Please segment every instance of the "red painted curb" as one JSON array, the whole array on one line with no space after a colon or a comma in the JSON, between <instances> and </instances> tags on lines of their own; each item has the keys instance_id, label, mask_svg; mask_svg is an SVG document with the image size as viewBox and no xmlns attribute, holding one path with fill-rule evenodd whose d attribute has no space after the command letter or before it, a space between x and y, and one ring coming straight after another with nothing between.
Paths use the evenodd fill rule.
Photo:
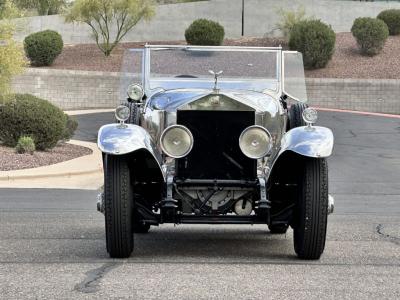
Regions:
<instances>
[{"instance_id":1,"label":"red painted curb","mask_svg":"<svg viewBox=\"0 0 400 300\"><path fill-rule=\"evenodd\" d=\"M395 118L400 119L400 115L388 114L382 113L366 112L362 111L344 110L340 109L324 108L311 106L317 110L322 111L339 112L356 114L363 115L377 116L389 118Z\"/></svg>"}]
</instances>

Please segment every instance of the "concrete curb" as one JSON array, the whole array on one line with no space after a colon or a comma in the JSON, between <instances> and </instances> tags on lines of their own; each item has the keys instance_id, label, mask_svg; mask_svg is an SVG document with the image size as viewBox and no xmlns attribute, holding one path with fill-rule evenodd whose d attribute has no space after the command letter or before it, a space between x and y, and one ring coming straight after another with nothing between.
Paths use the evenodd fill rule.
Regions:
<instances>
[{"instance_id":1,"label":"concrete curb","mask_svg":"<svg viewBox=\"0 0 400 300\"><path fill-rule=\"evenodd\" d=\"M43 173L45 174L31 175L20 175L22 176L16 175L8 175L2 176L0 173L0 181L14 181L18 180L39 179L51 178L64 177L70 177L80 175L87 175L94 174L100 172L102 172L102 168L98 168L100 169L86 171L78 172L69 172L56 174L48 173L50 174Z\"/></svg>"},{"instance_id":2,"label":"concrete curb","mask_svg":"<svg viewBox=\"0 0 400 300\"><path fill-rule=\"evenodd\" d=\"M315 106L310 105L317 110L322 111L333 112L348 113L361 115L370 116L376 116L388 118L400 118L400 115L396 114L379 113L362 111L346 110L342 109L326 108Z\"/></svg>"},{"instance_id":3,"label":"concrete curb","mask_svg":"<svg viewBox=\"0 0 400 300\"><path fill-rule=\"evenodd\" d=\"M114 109L88 109L86 110L73 110L63 111L67 114L71 116L86 114L104 113L109 112L113 112L116 110Z\"/></svg>"},{"instance_id":4,"label":"concrete curb","mask_svg":"<svg viewBox=\"0 0 400 300\"><path fill-rule=\"evenodd\" d=\"M5 171L0 171L0 182L16 181L20 180L39 179L49 179L63 177L70 177L80 175L88 175L102 173L101 152L97 149L97 145L94 143L71 140L69 143L90 148L93 152L92 154L84 156L67 161L51 165L28 169Z\"/></svg>"}]
</instances>

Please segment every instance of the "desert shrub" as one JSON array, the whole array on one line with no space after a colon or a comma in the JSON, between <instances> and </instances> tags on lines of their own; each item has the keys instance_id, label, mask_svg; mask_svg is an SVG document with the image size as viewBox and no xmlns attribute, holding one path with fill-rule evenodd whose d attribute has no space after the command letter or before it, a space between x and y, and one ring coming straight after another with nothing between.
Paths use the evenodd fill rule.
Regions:
<instances>
[{"instance_id":1,"label":"desert shrub","mask_svg":"<svg viewBox=\"0 0 400 300\"><path fill-rule=\"evenodd\" d=\"M142 20L148 21L155 15L155 10L154 1L148 0L120 0L116 1L104 0L74 0L71 8L65 17L67 22L77 22L85 24L89 26L92 32L92 36L98 47L102 51L105 56L110 56L113 50L126 35L130 31L135 27L138 22Z\"/></svg>"},{"instance_id":2,"label":"desert shrub","mask_svg":"<svg viewBox=\"0 0 400 300\"><path fill-rule=\"evenodd\" d=\"M35 145L33 138L29 136L21 136L18 140L17 144L15 148L17 153L21 154L26 153L33 154L36 148Z\"/></svg>"},{"instance_id":3,"label":"desert shrub","mask_svg":"<svg viewBox=\"0 0 400 300\"><path fill-rule=\"evenodd\" d=\"M304 66L308 69L324 68L331 58L334 52L336 36L331 27L319 20L304 20L295 24L290 34L289 45L290 49L298 51L303 54Z\"/></svg>"},{"instance_id":4,"label":"desert shrub","mask_svg":"<svg viewBox=\"0 0 400 300\"><path fill-rule=\"evenodd\" d=\"M225 34L224 27L217 22L205 19L197 19L186 29L185 34L185 38L188 44L195 45L217 46L222 44Z\"/></svg>"},{"instance_id":5,"label":"desert shrub","mask_svg":"<svg viewBox=\"0 0 400 300\"><path fill-rule=\"evenodd\" d=\"M21 136L30 136L35 140L36 149L41 150L49 149L55 146L63 137L67 121L64 112L49 102L28 94L15 94L5 101L0 111L0 141L7 146L15 147L18 141Z\"/></svg>"},{"instance_id":6,"label":"desert shrub","mask_svg":"<svg viewBox=\"0 0 400 300\"><path fill-rule=\"evenodd\" d=\"M30 61L33 66L48 66L52 64L57 57L62 51L63 47L63 41L61 35L54 31L50 30L46 30L32 34L26 37L24 41L24 46L25 52Z\"/></svg>"},{"instance_id":7,"label":"desert shrub","mask_svg":"<svg viewBox=\"0 0 400 300\"><path fill-rule=\"evenodd\" d=\"M15 4L13 0L0 0L0 20L6 19L17 18L21 16L22 15L18 8Z\"/></svg>"},{"instance_id":8,"label":"desert shrub","mask_svg":"<svg viewBox=\"0 0 400 300\"><path fill-rule=\"evenodd\" d=\"M78 123L75 118L71 117L70 116L65 114L66 120L66 125L63 134L62 140L63 140L67 141L71 139L78 126Z\"/></svg>"},{"instance_id":9,"label":"desert shrub","mask_svg":"<svg viewBox=\"0 0 400 300\"><path fill-rule=\"evenodd\" d=\"M387 26L382 20L378 19L365 17L366 18L357 18L354 22L351 31L356 40L362 54L372 56L378 54L383 48L386 40L389 34L389 31Z\"/></svg>"},{"instance_id":10,"label":"desert shrub","mask_svg":"<svg viewBox=\"0 0 400 300\"><path fill-rule=\"evenodd\" d=\"M0 95L4 95L10 92L11 88L11 83L12 77L18 74L23 72L26 62L23 49L18 43L14 41L13 37L15 30L14 26L9 22L0 19Z\"/></svg>"},{"instance_id":11,"label":"desert shrub","mask_svg":"<svg viewBox=\"0 0 400 300\"><path fill-rule=\"evenodd\" d=\"M68 5L71 1L67 0L13 0L14 4L15 2L19 8L24 9L35 9L39 15L52 15L61 13Z\"/></svg>"},{"instance_id":12,"label":"desert shrub","mask_svg":"<svg viewBox=\"0 0 400 300\"><path fill-rule=\"evenodd\" d=\"M396 35L400 34L400 9L388 9L390 10L385 10L378 14L377 18L385 22L385 23L388 27L390 36L391 35Z\"/></svg>"},{"instance_id":13,"label":"desert shrub","mask_svg":"<svg viewBox=\"0 0 400 300\"><path fill-rule=\"evenodd\" d=\"M279 14L280 19L278 23L276 24L276 28L280 30L282 32L283 36L285 39L289 39L291 31L296 24L302 21L307 19L305 9L302 5L295 10L285 10L281 8L277 11L278 16Z\"/></svg>"}]
</instances>

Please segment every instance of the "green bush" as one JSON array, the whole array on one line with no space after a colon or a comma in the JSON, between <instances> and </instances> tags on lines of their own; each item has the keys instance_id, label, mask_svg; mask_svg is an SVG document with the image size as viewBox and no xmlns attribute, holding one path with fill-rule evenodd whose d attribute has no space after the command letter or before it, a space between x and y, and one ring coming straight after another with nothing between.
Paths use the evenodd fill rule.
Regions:
<instances>
[{"instance_id":1,"label":"green bush","mask_svg":"<svg viewBox=\"0 0 400 300\"><path fill-rule=\"evenodd\" d=\"M223 26L216 22L210 20L204 19L197 19L186 29L185 34L185 38L188 44L195 45L216 46L221 45L224 39L225 32Z\"/></svg>"},{"instance_id":2,"label":"green bush","mask_svg":"<svg viewBox=\"0 0 400 300\"><path fill-rule=\"evenodd\" d=\"M377 18L385 22L385 23L388 27L390 36L391 35L396 35L400 34L400 9L388 9L390 10L385 10L378 14Z\"/></svg>"},{"instance_id":3,"label":"green bush","mask_svg":"<svg viewBox=\"0 0 400 300\"><path fill-rule=\"evenodd\" d=\"M33 139L29 136L21 136L18 140L16 147L16 152L20 154L26 153L33 154L36 148L35 149L35 144Z\"/></svg>"},{"instance_id":4,"label":"green bush","mask_svg":"<svg viewBox=\"0 0 400 300\"><path fill-rule=\"evenodd\" d=\"M287 40L289 39L291 31L296 24L302 21L307 19L305 9L302 5L295 10L285 10L282 8L278 9L277 13L280 17L280 21L276 24L276 28L279 29L282 33L284 38Z\"/></svg>"},{"instance_id":5,"label":"green bush","mask_svg":"<svg viewBox=\"0 0 400 300\"><path fill-rule=\"evenodd\" d=\"M6 100L0 111L0 140L7 146L15 147L18 141L21 136L29 136L33 138L37 149L40 150L50 149L56 145L58 141L62 139L65 131L67 120L63 111L47 101L28 94L18 94L10 96L10 99Z\"/></svg>"},{"instance_id":6,"label":"green bush","mask_svg":"<svg viewBox=\"0 0 400 300\"><path fill-rule=\"evenodd\" d=\"M303 54L304 66L308 69L324 68L331 58L334 52L336 36L331 27L319 20L305 20L297 23L292 28L289 40L289 46L291 50L295 50L300 52Z\"/></svg>"},{"instance_id":7,"label":"green bush","mask_svg":"<svg viewBox=\"0 0 400 300\"><path fill-rule=\"evenodd\" d=\"M63 140L67 141L71 139L78 126L78 122L73 118L72 118L68 115L65 114L66 120L67 120L62 139Z\"/></svg>"},{"instance_id":8,"label":"green bush","mask_svg":"<svg viewBox=\"0 0 400 300\"><path fill-rule=\"evenodd\" d=\"M63 47L63 41L61 35L54 31L50 30L46 30L32 34L26 37L24 41L24 47L26 55L29 59L33 66L48 66L52 64L57 57L62 51Z\"/></svg>"},{"instance_id":9,"label":"green bush","mask_svg":"<svg viewBox=\"0 0 400 300\"><path fill-rule=\"evenodd\" d=\"M373 18L363 17L365 18L357 18L354 22L351 31L356 40L362 54L372 56L378 54L383 48L386 40L389 34L389 31L387 26L382 20Z\"/></svg>"}]
</instances>

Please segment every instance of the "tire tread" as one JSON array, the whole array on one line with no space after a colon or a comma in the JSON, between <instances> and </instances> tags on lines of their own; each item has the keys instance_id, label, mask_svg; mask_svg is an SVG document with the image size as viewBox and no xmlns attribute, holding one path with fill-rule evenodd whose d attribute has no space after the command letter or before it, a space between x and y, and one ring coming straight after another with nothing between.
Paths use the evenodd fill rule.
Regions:
<instances>
[{"instance_id":1,"label":"tire tread","mask_svg":"<svg viewBox=\"0 0 400 300\"><path fill-rule=\"evenodd\" d=\"M303 189L300 196L300 218L298 226L294 231L294 235L295 251L300 258L307 259L319 259L324 250L326 237L327 223L328 184L328 180L327 163L326 159L306 159L305 164L305 168L303 182Z\"/></svg>"},{"instance_id":2,"label":"tire tread","mask_svg":"<svg viewBox=\"0 0 400 300\"><path fill-rule=\"evenodd\" d=\"M129 257L133 249L133 236L132 227L133 207L132 188L130 182L129 169L126 161L122 158L112 156L108 156L106 165L105 188L105 200L106 234L107 250L111 257L120 258Z\"/></svg>"},{"instance_id":3,"label":"tire tread","mask_svg":"<svg viewBox=\"0 0 400 300\"><path fill-rule=\"evenodd\" d=\"M303 111L308 107L305 103L299 103L296 103L290 106L289 111L289 119L290 129L302 126L306 126L306 124L302 116Z\"/></svg>"}]
</instances>

